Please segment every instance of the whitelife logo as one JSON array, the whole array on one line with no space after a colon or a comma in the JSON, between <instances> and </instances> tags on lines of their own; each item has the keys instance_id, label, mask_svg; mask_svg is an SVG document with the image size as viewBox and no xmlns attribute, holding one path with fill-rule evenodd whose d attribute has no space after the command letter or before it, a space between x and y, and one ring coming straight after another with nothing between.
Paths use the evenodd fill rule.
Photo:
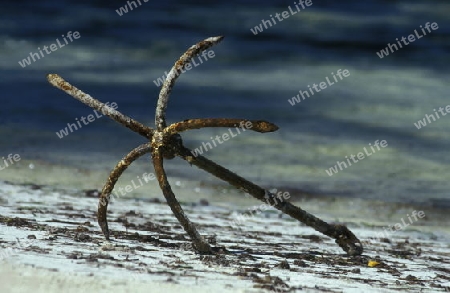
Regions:
<instances>
[{"instance_id":1,"label":"whitelife logo","mask_svg":"<svg viewBox=\"0 0 450 293\"><path fill-rule=\"evenodd\" d=\"M141 0L136 0L136 1L131 1L127 1L127 5L125 5L121 7L118 9L116 9L116 13L120 16L129 12L128 8L128 6L131 12L135 7L136 8L138 8L138 4L137 6L136 2L137 1L139 4L140 7L142 5ZM150 0L142 0L145 3L149 1ZM133 7L131 6L134 6L134 8Z\"/></svg>"},{"instance_id":2,"label":"whitelife logo","mask_svg":"<svg viewBox=\"0 0 450 293\"><path fill-rule=\"evenodd\" d=\"M1 163L0 164L0 171L3 170L12 165L16 162L20 161L21 159L20 155L18 154L9 154L6 160L3 156L2 158L3 162L3 167ZM9 161L9 165L8 163Z\"/></svg>"},{"instance_id":3,"label":"whitelife logo","mask_svg":"<svg viewBox=\"0 0 450 293\"><path fill-rule=\"evenodd\" d=\"M405 218L401 218L401 223L397 223L391 226L385 227L383 232L377 232L376 234L376 238L380 239L384 238L388 238L392 234L398 231L402 230L421 219L425 217L425 213L422 211L417 212L415 209L411 214L411 217L408 213L407 215L409 222L409 223L405 222ZM413 217L414 221L410 218Z\"/></svg>"},{"instance_id":4,"label":"whitelife logo","mask_svg":"<svg viewBox=\"0 0 450 293\"><path fill-rule=\"evenodd\" d=\"M233 137L235 137L241 133L240 129L244 132L248 129L252 128L253 126L251 121L242 121L239 123L239 127L235 127L237 133L233 133L233 132L231 128L228 129L228 133L223 133L222 136L216 135L216 137L215 138L211 137L211 141L216 148L217 146L216 141L220 144L221 144ZM213 147L210 142L203 142L202 145L190 152L193 154L194 158L212 149ZM224 140L220 140L221 137ZM230 135L227 134L229 133Z\"/></svg>"},{"instance_id":5,"label":"whitelife logo","mask_svg":"<svg viewBox=\"0 0 450 293\"><path fill-rule=\"evenodd\" d=\"M414 124L417 129L421 129L423 127L427 126L427 121L428 119L428 124L430 124L438 119L440 119L438 112L439 111L440 112L442 116L446 116L449 112L450 114L450 105L447 105L445 108L445 113L443 107L439 107L438 111L437 112L436 109L433 109L435 113L434 114L427 115L429 114L425 114L425 118L422 120L418 120L418 122ZM432 122L430 118L434 119L433 120ZM437 119L435 118L436 116L437 118Z\"/></svg>"},{"instance_id":6,"label":"whitelife logo","mask_svg":"<svg viewBox=\"0 0 450 293\"><path fill-rule=\"evenodd\" d=\"M333 71L331 73L335 82L330 81L329 77L327 75L326 79L327 83L323 81L318 84L313 84L312 89L310 85L308 85L309 92L310 92L312 97L314 94L313 88L317 94L318 93L322 90L326 89L327 87L339 82L341 80L345 77L351 76L349 70L345 69L343 70L339 69L336 74L340 79L338 80L335 75ZM306 99L306 97L310 97L308 91L303 91L299 90L299 94L298 94L290 99L288 99L289 104L292 106L301 102L301 101ZM300 97L301 95L302 99Z\"/></svg>"},{"instance_id":7,"label":"whitelife logo","mask_svg":"<svg viewBox=\"0 0 450 293\"><path fill-rule=\"evenodd\" d=\"M139 180L139 185L135 183L134 179L131 180L131 184L126 185L125 188L119 187L117 192L116 189L109 195L108 200L109 202L113 199L117 199L145 185L143 183L147 183L155 179L156 179L156 177L154 173L143 173L142 176L142 181L140 176L135 177ZM101 198L101 203L104 207L107 203L105 199L105 198ZM120 196L119 194L120 191Z\"/></svg>"},{"instance_id":8,"label":"whitelife logo","mask_svg":"<svg viewBox=\"0 0 450 293\"><path fill-rule=\"evenodd\" d=\"M65 44L62 44L58 37L56 40L57 45L53 42L49 47L45 46L44 45L43 49L47 55L48 55L57 50L69 44L69 43L66 38L66 37L71 41L69 42L73 42L73 40L78 39L81 37L80 33L76 30L72 35L72 31L68 31L70 32L67 32L66 36L62 35ZM23 68L29 65L31 65L31 59L34 63L42 57L43 59L45 56L40 47L38 47L38 49L39 53L36 53L30 52L28 57L18 62L21 67Z\"/></svg>"},{"instance_id":9,"label":"whitelife logo","mask_svg":"<svg viewBox=\"0 0 450 293\"><path fill-rule=\"evenodd\" d=\"M420 25L421 30L423 34L424 35L419 34L416 29L414 31L415 35L411 33L408 37L408 42L407 42L405 37L402 36L401 40L405 46L415 41L417 36L417 39L419 39L426 35L427 35L424 28ZM384 58L384 57L389 55L389 49L393 54L394 52L393 47L397 52L399 49L396 44L392 44L388 43L388 46L384 49L383 49L376 53L380 59ZM428 22L424 25L429 34L430 32L431 34L430 26L432 30L436 30L439 28L437 23L435 22L432 23ZM397 43L400 48L403 48L401 42L396 38Z\"/></svg>"},{"instance_id":10,"label":"whitelife logo","mask_svg":"<svg viewBox=\"0 0 450 293\"><path fill-rule=\"evenodd\" d=\"M288 6L289 11L284 11L281 13L275 13L275 18L280 22L299 12L301 12L302 8L303 10L312 5L312 0L307 0L305 1L301 0L297 2L293 2L296 8L296 12L290 7L292 6ZM267 29L273 25L276 25L277 23L273 16L269 15L271 20L272 21L263 19L261 20L261 24L250 29L253 34L256 35L259 33L261 33L266 29ZM300 4L301 8L299 7Z\"/></svg>"},{"instance_id":11,"label":"whitelife logo","mask_svg":"<svg viewBox=\"0 0 450 293\"><path fill-rule=\"evenodd\" d=\"M366 156L364 155L370 156L376 152L374 148L375 146L379 152L380 148L380 145L383 149L384 148L388 146L388 144L386 140L381 140L379 143L379 140L376 140L373 147L370 142L369 145L373 153L370 153L370 151L367 151L366 147L363 148L365 153L365 154L362 152L358 152L356 156L352 154L351 154L349 159L348 156L345 156L346 160L347 158L348 167L345 161L339 162L341 161L337 161L337 163L334 167L330 167L326 172L330 177L339 172L339 168L342 172L343 168L347 168L352 165L350 159L355 163L359 162L359 161L364 159ZM357 157L358 159L354 158Z\"/></svg>"},{"instance_id":12,"label":"whitelife logo","mask_svg":"<svg viewBox=\"0 0 450 293\"><path fill-rule=\"evenodd\" d=\"M56 132L56 135L61 139L64 137L77 130L82 128L82 123L81 125L80 120L84 125L88 125L89 123L94 121L99 118L103 117L104 116L98 113L98 112L94 110L94 114L91 114L86 117L82 116L78 121L78 118L75 119L77 124L73 123L67 123L67 127L66 127L58 132ZM117 103L113 102L110 107L108 102L104 104L106 105L102 111L104 115L109 112L111 108L115 111L118 107ZM69 132L70 129L70 133Z\"/></svg>"},{"instance_id":13,"label":"whitelife logo","mask_svg":"<svg viewBox=\"0 0 450 293\"><path fill-rule=\"evenodd\" d=\"M215 53L212 49L208 51L203 51L197 58L200 63L196 63L196 61L194 58L182 68L180 70L179 75L186 72L190 70L194 67L192 67L193 64L195 68L201 64L205 61L207 61L215 57ZM162 85L167 77L169 72L165 71L165 74L157 79L158 80L153 80L154 84L158 87Z\"/></svg>"},{"instance_id":14,"label":"whitelife logo","mask_svg":"<svg viewBox=\"0 0 450 293\"><path fill-rule=\"evenodd\" d=\"M276 205L283 202L288 200L291 197L289 192L283 192L281 191L277 192L277 189L272 189L274 190L268 191L273 195L271 196L266 192L265 197L266 203L261 204L260 206L256 206L249 208L248 207L248 212L242 213L235 218L233 222L236 225L240 225L251 217L255 216L255 214L259 214L264 211L272 208ZM271 197L273 201L273 203L270 203L270 202Z\"/></svg>"}]
</instances>

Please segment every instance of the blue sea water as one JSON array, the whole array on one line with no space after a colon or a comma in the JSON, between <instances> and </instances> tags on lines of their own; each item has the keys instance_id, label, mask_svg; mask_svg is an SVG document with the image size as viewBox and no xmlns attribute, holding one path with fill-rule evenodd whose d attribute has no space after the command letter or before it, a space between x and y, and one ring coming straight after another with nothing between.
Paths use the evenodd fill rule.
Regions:
<instances>
[{"instance_id":1,"label":"blue sea water","mask_svg":"<svg viewBox=\"0 0 450 293\"><path fill-rule=\"evenodd\" d=\"M312 1L312 5L254 35L251 30L294 5L294 1L155 1L143 2L121 16L115 11L127 5L127 1L3 1L0 15L0 86L1 90L0 125L0 157L16 152L27 162L34 162L35 170L43 170L33 180L39 182L45 175L49 164L96 170L109 170L127 152L146 140L106 118L98 119L61 139L55 133L91 113L91 109L46 82L46 73L56 73L87 93L104 102L116 102L119 111L149 125L154 124L154 112L159 90L153 81L164 75L183 52L193 44L210 36L224 35L225 39L212 49L215 56L180 76L171 95L167 115L169 122L202 117L225 117L269 120L281 127L277 132L262 134L247 132L220 145L204 154L243 176L269 188L295 188L329 195L413 202L448 202L450 186L449 146L450 116L442 116L419 130L413 124L449 104L450 6L449 1ZM216 183L216 180L178 159L165 163L172 176ZM376 140L386 140L387 146L329 177L326 170L374 144ZM288 100L312 86L333 78L339 69L349 71L348 76L292 106ZM80 38L66 41L65 45L23 68L18 62L60 40L70 32L79 32ZM227 129L206 129L183 133L184 144L194 149ZM376 53L404 37L414 34L416 29L423 36L382 58ZM439 28L424 35L421 29L428 22L436 22Z\"/></svg>"}]
</instances>

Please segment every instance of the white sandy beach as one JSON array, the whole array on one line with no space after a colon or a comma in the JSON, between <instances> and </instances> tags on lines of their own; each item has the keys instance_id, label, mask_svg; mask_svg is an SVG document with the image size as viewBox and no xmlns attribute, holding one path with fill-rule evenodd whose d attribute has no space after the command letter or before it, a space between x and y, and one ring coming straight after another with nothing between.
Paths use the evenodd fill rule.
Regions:
<instances>
[{"instance_id":1,"label":"white sandy beach","mask_svg":"<svg viewBox=\"0 0 450 293\"><path fill-rule=\"evenodd\" d=\"M232 220L246 208L220 205L185 205L186 212L197 225L200 233L206 236L215 247L225 247L229 252L211 256L201 256L191 251L188 239L164 202L123 198L112 202L108 216L113 234L111 243L105 240L96 222L97 198L87 197L81 190L76 196L48 187L14 185L2 183L0 191L0 237L1 241L0 292L60 292L61 288L66 292L191 292L279 292L394 292L400 290L407 292L444 292L450 288L450 245L448 229L442 219L434 221L432 213L426 212L427 216L382 240L373 237L389 224L395 224L391 218L388 223L367 223L356 211L348 213L347 225L364 243L365 251L362 257L350 258L329 238L285 216L279 218L279 211L269 210L244 222L238 227L232 225ZM324 217L329 221L343 221L337 215ZM317 212L330 203L315 203ZM304 201L302 205L312 209L311 203ZM377 261L377 266L369 267L369 261Z\"/></svg>"},{"instance_id":2,"label":"white sandy beach","mask_svg":"<svg viewBox=\"0 0 450 293\"><path fill-rule=\"evenodd\" d=\"M138 280L129 280L121 279L119 275L109 278L97 278L94 276L85 276L66 273L58 273L26 266L20 266L8 264L3 264L0 267L0 292L19 293L31 292L36 293L59 292L75 293L78 292L97 292L101 293L105 292L134 292L138 293L143 292L185 292L189 293L204 292L211 292L211 285L195 285L185 286L176 284L157 282L149 282ZM215 287L213 292L231 292L230 290ZM245 292L245 290L238 290L232 292Z\"/></svg>"}]
</instances>

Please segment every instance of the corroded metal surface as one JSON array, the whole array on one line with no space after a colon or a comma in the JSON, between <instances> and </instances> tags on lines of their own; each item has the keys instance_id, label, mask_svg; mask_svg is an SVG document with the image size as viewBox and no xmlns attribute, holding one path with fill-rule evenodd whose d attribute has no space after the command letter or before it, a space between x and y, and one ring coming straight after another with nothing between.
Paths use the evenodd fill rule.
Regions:
<instances>
[{"instance_id":1,"label":"corroded metal surface","mask_svg":"<svg viewBox=\"0 0 450 293\"><path fill-rule=\"evenodd\" d=\"M193 242L194 247L200 252L205 253L214 252L210 246L198 232L195 226L187 217L172 190L163 167L163 159L171 159L177 156L242 190L259 200L273 202L274 207L295 219L334 239L337 244L350 256L362 255L363 247L360 241L346 226L329 224L300 208L286 201L278 202L270 191L266 190L202 156L193 156L193 152L183 146L181 137L178 133L187 130L208 127L235 127L243 131L251 130L263 133L276 131L278 127L274 124L261 120L232 119L224 118L190 119L166 126L165 113L170 93L179 75L184 72L180 70L195 56L221 41L224 37L212 37L198 43L189 48L179 59L169 73L161 89L155 114L156 131L122 114L114 109L106 108L107 106L71 85L56 74L50 74L46 77L52 85L64 91L76 99L97 110L104 111L107 116L149 139L149 143L140 146L133 150L118 163L111 173L102 191L98 207L98 222L106 238L109 238L109 230L106 216L109 196L118 179L129 165L138 158L146 153L151 153L154 167L160 187L172 211Z\"/></svg>"}]
</instances>

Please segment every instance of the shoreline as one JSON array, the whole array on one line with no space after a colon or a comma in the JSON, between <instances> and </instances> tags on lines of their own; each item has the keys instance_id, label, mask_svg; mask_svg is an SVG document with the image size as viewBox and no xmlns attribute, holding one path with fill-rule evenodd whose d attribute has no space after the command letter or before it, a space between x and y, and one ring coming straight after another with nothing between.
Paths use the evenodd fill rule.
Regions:
<instances>
[{"instance_id":1,"label":"shoreline","mask_svg":"<svg viewBox=\"0 0 450 293\"><path fill-rule=\"evenodd\" d=\"M359 221L363 221L367 218L377 221L394 217L401 218L414 210L427 210L426 214L433 214L435 218L440 219L445 216L446 209L450 208L450 200L443 198L432 199L427 202L410 200L406 202L396 198L388 200L357 197L340 192L330 193L323 193L308 186L304 188L292 187L288 184L276 186L276 190L289 192L292 201L311 213L328 215L329 217L358 219L358 215L352 210L366 213L367 217L360 217ZM70 190L81 192L96 190L100 192L111 170L106 164L94 169L83 169L72 166L61 165L39 160L20 159L22 160L2 170L0 182L24 186L33 186L65 191ZM230 185L202 171L190 167L193 172L186 177L180 172L174 175L169 174L169 180L178 199L183 203L195 203L202 200L223 206L235 207L246 209L253 206L259 206L261 202ZM139 200L154 199L165 201L157 182L151 172L153 167L148 165L144 162L138 161L126 171L117 183L113 193L118 200L125 198L134 198ZM147 174L150 180L143 180L141 184L135 184L136 179ZM205 176L194 179L198 173L203 173ZM176 170L176 166L170 166L169 171ZM270 189L275 189L267 186L261 186ZM399 216L398 211L404 211ZM125 194L119 192L125 190ZM377 210L375 214L372 210ZM438 219L434 223L438 224Z\"/></svg>"},{"instance_id":2,"label":"shoreline","mask_svg":"<svg viewBox=\"0 0 450 293\"><path fill-rule=\"evenodd\" d=\"M414 230L425 232L431 232L436 228L438 232L450 235L450 228L443 224L450 219L446 206L427 205L412 203L391 202L349 197L338 197L320 194L313 194L297 189L289 190L289 194L289 202L328 222L348 222L368 227L380 227L384 229L378 232L390 234L385 230L387 229L394 233L410 226ZM174 185L173 188L181 204L188 207L203 206L215 206L226 209L236 214L235 220L252 210L257 210L292 220L289 216L269 205L261 211L261 201L230 186L229 189L222 189L223 185L210 185L202 183L200 191L195 187L188 189L184 186ZM6 186L39 191L46 193L57 193L66 194L81 199L98 199L101 189L79 189L79 188L37 184L33 183L17 183L6 181L0 181L0 191ZM111 195L110 205L114 207L124 201L134 201L138 203L157 203L167 205L158 185L155 190L142 192L138 190L132 191L136 194L132 197L127 196L121 197ZM410 214L417 214L418 220L412 222ZM98 201L91 208L96 212ZM257 213L250 213L250 217L254 217ZM409 224L404 221L409 217ZM431 229L423 230L424 226ZM216 195L212 197L207 194Z\"/></svg>"}]
</instances>

